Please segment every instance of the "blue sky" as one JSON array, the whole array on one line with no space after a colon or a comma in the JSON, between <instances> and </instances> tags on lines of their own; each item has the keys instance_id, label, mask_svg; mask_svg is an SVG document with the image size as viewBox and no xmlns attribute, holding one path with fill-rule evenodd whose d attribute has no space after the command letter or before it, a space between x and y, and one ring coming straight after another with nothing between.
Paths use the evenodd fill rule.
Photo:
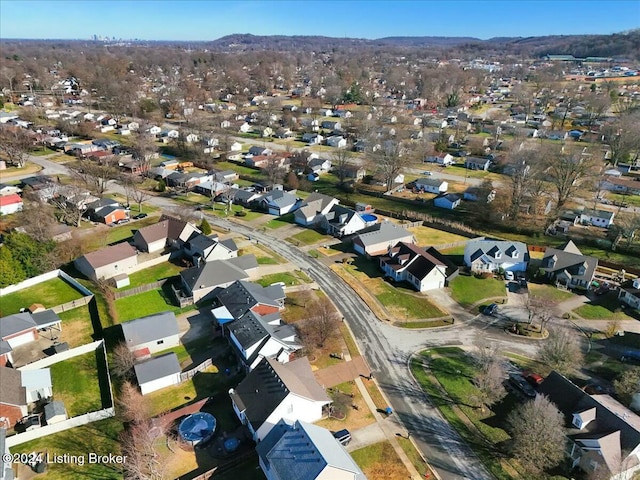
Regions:
<instances>
[{"instance_id":1,"label":"blue sky","mask_svg":"<svg viewBox=\"0 0 640 480\"><path fill-rule=\"evenodd\" d=\"M73 38L88 39L94 34L125 39L176 40L211 40L233 33L250 33L258 35L322 35L342 37L377 38L388 36L471 36L481 38L500 36L527 36L557 34L612 33L640 27L640 0L493 0L480 2L475 0L451 1L433 0L411 1L356 0L330 1L272 1L150 0L47 0L0 0L0 38Z\"/></svg>"}]
</instances>

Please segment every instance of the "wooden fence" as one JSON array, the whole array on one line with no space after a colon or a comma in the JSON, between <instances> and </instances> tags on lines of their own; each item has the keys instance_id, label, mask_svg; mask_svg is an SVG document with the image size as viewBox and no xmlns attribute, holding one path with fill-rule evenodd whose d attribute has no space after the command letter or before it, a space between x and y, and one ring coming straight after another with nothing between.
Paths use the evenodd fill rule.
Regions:
<instances>
[{"instance_id":1,"label":"wooden fence","mask_svg":"<svg viewBox=\"0 0 640 480\"><path fill-rule=\"evenodd\" d=\"M180 374L180 379L182 383L192 378L199 372L203 371L209 367L213 364L211 359L208 359L191 369Z\"/></svg>"},{"instance_id":2,"label":"wooden fence","mask_svg":"<svg viewBox=\"0 0 640 480\"><path fill-rule=\"evenodd\" d=\"M94 295L92 294L83 297L79 299L73 300L69 302L52 307L51 310L56 314L74 309L88 304L93 299Z\"/></svg>"},{"instance_id":3,"label":"wooden fence","mask_svg":"<svg viewBox=\"0 0 640 480\"><path fill-rule=\"evenodd\" d=\"M160 288L170 279L164 279L158 281L121 291L114 292L114 297L116 300L119 299L124 298L142 293Z\"/></svg>"}]
</instances>

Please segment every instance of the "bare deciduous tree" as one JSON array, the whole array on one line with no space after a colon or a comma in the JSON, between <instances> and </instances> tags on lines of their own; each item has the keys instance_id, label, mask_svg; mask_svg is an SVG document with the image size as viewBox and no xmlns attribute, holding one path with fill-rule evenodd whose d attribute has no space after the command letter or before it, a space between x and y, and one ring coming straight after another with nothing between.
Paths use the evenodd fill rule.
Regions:
<instances>
[{"instance_id":1,"label":"bare deciduous tree","mask_svg":"<svg viewBox=\"0 0 640 480\"><path fill-rule=\"evenodd\" d=\"M473 380L477 390L474 396L474 399L482 411L499 401L505 396L507 392L503 385L504 380L506 376L505 362L495 346L491 346L480 343L474 353L474 359L478 368Z\"/></svg>"},{"instance_id":2,"label":"bare deciduous tree","mask_svg":"<svg viewBox=\"0 0 640 480\"><path fill-rule=\"evenodd\" d=\"M403 150L401 143L393 139L383 140L380 148L371 156L374 163L373 167L381 176L388 192L392 189L394 180L404 169L410 160L408 155Z\"/></svg>"},{"instance_id":3,"label":"bare deciduous tree","mask_svg":"<svg viewBox=\"0 0 640 480\"><path fill-rule=\"evenodd\" d=\"M543 332L546 326L554 316L552 311L554 304L543 298L532 294L529 294L527 298L525 306L528 316L529 325L532 325L536 320L539 322L540 332Z\"/></svg>"},{"instance_id":4,"label":"bare deciduous tree","mask_svg":"<svg viewBox=\"0 0 640 480\"><path fill-rule=\"evenodd\" d=\"M280 159L276 156L271 156L267 161L264 167L263 166L263 171L267 177L270 185L282 183L284 178L285 170L282 165Z\"/></svg>"},{"instance_id":5,"label":"bare deciduous tree","mask_svg":"<svg viewBox=\"0 0 640 480\"><path fill-rule=\"evenodd\" d=\"M632 367L620 374L614 382L614 386L617 397L627 406L631 403L635 394L640 393L640 367Z\"/></svg>"},{"instance_id":6,"label":"bare deciduous tree","mask_svg":"<svg viewBox=\"0 0 640 480\"><path fill-rule=\"evenodd\" d=\"M560 329L550 330L549 336L538 352L538 360L550 370L555 370L562 374L567 374L582 366L584 358L581 348L576 338L577 333L566 328L558 328Z\"/></svg>"},{"instance_id":7,"label":"bare deciduous tree","mask_svg":"<svg viewBox=\"0 0 640 480\"><path fill-rule=\"evenodd\" d=\"M312 314L302 325L301 333L305 344L323 348L325 342L337 334L339 323L339 315L332 303L327 297L323 297L313 304L309 309Z\"/></svg>"},{"instance_id":8,"label":"bare deciduous tree","mask_svg":"<svg viewBox=\"0 0 640 480\"><path fill-rule=\"evenodd\" d=\"M549 155L546 155L545 162L547 178L556 191L557 201L557 208L561 209L566 203L571 198L578 192L582 185L593 173L594 164L592 160L584 157L578 154L570 154L562 152L555 152L551 151Z\"/></svg>"},{"instance_id":9,"label":"bare deciduous tree","mask_svg":"<svg viewBox=\"0 0 640 480\"><path fill-rule=\"evenodd\" d=\"M129 349L124 342L119 342L114 348L112 353L113 353L110 363L110 369L114 376L124 380L133 380L133 368L136 362L135 355Z\"/></svg>"},{"instance_id":10,"label":"bare deciduous tree","mask_svg":"<svg viewBox=\"0 0 640 480\"><path fill-rule=\"evenodd\" d=\"M539 395L534 399L519 406L509 414L507 420L511 430L512 439L511 450L513 455L529 475L536 475L546 469L558 465L564 457L566 439L564 427L564 417L554 404L544 395Z\"/></svg>"},{"instance_id":11,"label":"bare deciduous tree","mask_svg":"<svg viewBox=\"0 0 640 480\"><path fill-rule=\"evenodd\" d=\"M29 137L22 129L17 128L4 127L0 129L0 151L5 154L9 163L19 168L23 168L27 161L29 152L33 144L32 140Z\"/></svg>"},{"instance_id":12,"label":"bare deciduous tree","mask_svg":"<svg viewBox=\"0 0 640 480\"><path fill-rule=\"evenodd\" d=\"M337 149L332 155L332 164L333 170L337 173L340 184L343 184L346 178L346 173L348 168L351 164L353 156L351 152L346 149Z\"/></svg>"}]
</instances>

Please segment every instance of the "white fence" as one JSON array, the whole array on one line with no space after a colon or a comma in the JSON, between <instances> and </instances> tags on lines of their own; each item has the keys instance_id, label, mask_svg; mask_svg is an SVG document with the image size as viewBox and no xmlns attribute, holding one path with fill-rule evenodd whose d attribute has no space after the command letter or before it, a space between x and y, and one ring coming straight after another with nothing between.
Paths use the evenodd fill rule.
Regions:
<instances>
[{"instance_id":1,"label":"white fence","mask_svg":"<svg viewBox=\"0 0 640 480\"><path fill-rule=\"evenodd\" d=\"M169 261L171 253L169 253L155 258L153 258L138 264L130 269L127 273L128 275L162 263Z\"/></svg>"},{"instance_id":2,"label":"white fence","mask_svg":"<svg viewBox=\"0 0 640 480\"><path fill-rule=\"evenodd\" d=\"M47 425L40 428L11 436L6 438L6 443L9 448L35 439L87 424L116 416L114 407L110 407L105 409L89 413L68 419L64 421L51 425Z\"/></svg>"},{"instance_id":3,"label":"white fence","mask_svg":"<svg viewBox=\"0 0 640 480\"><path fill-rule=\"evenodd\" d=\"M103 345L104 340L100 340L77 347L33 362L18 368L18 370L34 370L44 368L59 362L97 350L101 346Z\"/></svg>"},{"instance_id":4,"label":"white fence","mask_svg":"<svg viewBox=\"0 0 640 480\"><path fill-rule=\"evenodd\" d=\"M86 296L94 294L79 283L77 281L61 270L57 269L28 279L17 284L8 286L0 289L0 297L6 295L10 294L52 279L60 277L61 278Z\"/></svg>"}]
</instances>

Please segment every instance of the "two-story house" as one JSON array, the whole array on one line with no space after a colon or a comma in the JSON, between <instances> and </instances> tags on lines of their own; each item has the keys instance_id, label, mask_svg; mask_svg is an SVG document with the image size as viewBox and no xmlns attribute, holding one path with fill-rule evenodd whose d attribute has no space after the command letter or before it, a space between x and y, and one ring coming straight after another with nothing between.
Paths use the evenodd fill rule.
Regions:
<instances>
[{"instance_id":1,"label":"two-story house","mask_svg":"<svg viewBox=\"0 0 640 480\"><path fill-rule=\"evenodd\" d=\"M583 255L573 242L570 240L559 248L547 248L540 265L540 269L550 281L554 282L557 287L568 288L582 288L586 289L590 287L593 280L598 262L596 258Z\"/></svg>"},{"instance_id":2,"label":"two-story house","mask_svg":"<svg viewBox=\"0 0 640 480\"><path fill-rule=\"evenodd\" d=\"M493 272L501 270L508 271L526 271L528 266L529 256L527 247L523 242L488 240L470 240L465 247L464 256L465 265L473 272Z\"/></svg>"}]
</instances>

